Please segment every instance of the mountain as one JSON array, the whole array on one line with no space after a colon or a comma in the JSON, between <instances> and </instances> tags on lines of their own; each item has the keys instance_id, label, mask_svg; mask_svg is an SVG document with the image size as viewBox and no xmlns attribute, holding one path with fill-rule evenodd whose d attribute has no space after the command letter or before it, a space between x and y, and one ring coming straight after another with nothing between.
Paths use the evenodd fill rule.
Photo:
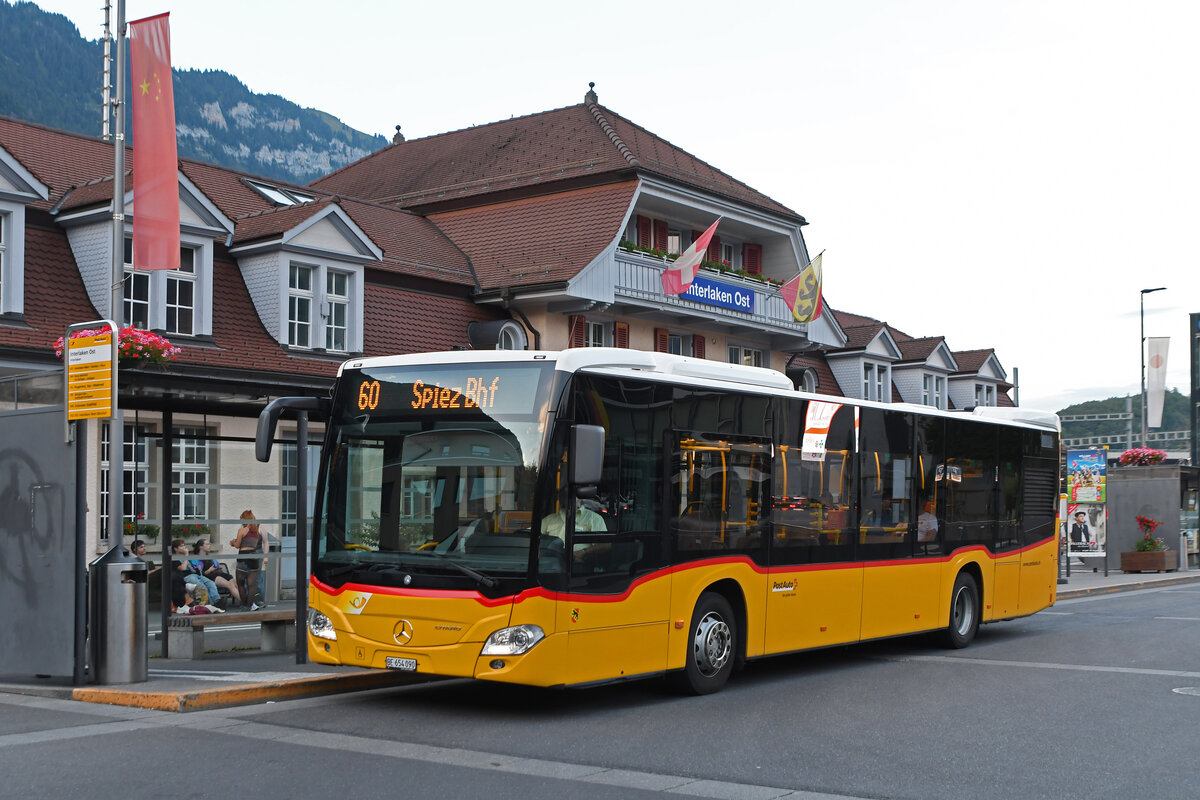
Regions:
<instances>
[{"instance_id":1,"label":"mountain","mask_svg":"<svg viewBox=\"0 0 1200 800\"><path fill-rule=\"evenodd\" d=\"M1060 417L1084 415L1125 413L1127 401L1131 401L1133 414L1133 427L1136 437L1140 437L1141 425L1141 396L1115 397L1104 400L1092 401L1072 405L1057 412ZM1165 392L1162 425L1154 431L1182 431L1191 430L1190 399L1175 388ZM1063 438L1080 438L1107 435L1123 435L1127 430L1129 422L1122 420L1063 422Z\"/></svg>"},{"instance_id":2,"label":"mountain","mask_svg":"<svg viewBox=\"0 0 1200 800\"><path fill-rule=\"evenodd\" d=\"M385 137L358 132L323 111L303 108L279 96L253 93L232 74L215 70L174 70L173 79L179 157L210 162L253 174L303 184L365 156L389 143ZM0 1L0 114L96 137L102 134L103 41L85 39L65 16L44 11L33 3ZM97 3L97 23L103 20Z\"/></svg>"}]
</instances>

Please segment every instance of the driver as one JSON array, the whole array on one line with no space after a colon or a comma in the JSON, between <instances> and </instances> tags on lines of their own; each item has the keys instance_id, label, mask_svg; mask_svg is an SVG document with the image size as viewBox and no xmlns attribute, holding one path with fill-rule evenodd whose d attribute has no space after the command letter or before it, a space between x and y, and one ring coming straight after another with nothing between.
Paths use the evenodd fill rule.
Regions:
<instances>
[{"instance_id":1,"label":"driver","mask_svg":"<svg viewBox=\"0 0 1200 800\"><path fill-rule=\"evenodd\" d=\"M597 532L607 532L607 526L603 517L586 506L580 498L576 498L575 527L576 531ZM566 515L566 502L560 502L558 510L544 517L541 524L541 533L565 541Z\"/></svg>"}]
</instances>

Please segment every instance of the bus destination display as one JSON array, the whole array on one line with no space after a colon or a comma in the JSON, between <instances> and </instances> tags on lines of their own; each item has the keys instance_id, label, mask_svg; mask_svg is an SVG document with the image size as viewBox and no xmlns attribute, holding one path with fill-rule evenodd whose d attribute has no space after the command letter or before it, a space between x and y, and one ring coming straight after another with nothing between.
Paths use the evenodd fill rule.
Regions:
<instances>
[{"instance_id":1,"label":"bus destination display","mask_svg":"<svg viewBox=\"0 0 1200 800\"><path fill-rule=\"evenodd\" d=\"M351 385L354 389L353 405L360 411L383 411L424 415L478 410L494 413L529 413L535 406L539 388L544 371L542 367L501 367L481 371L477 366L472 369L455 368L403 369L367 369L352 379Z\"/></svg>"}]
</instances>

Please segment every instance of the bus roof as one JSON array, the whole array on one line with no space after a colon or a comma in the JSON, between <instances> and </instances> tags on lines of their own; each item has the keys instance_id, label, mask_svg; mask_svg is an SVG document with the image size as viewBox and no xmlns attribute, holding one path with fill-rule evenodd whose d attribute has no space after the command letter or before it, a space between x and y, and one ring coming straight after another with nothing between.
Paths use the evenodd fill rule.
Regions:
<instances>
[{"instance_id":1,"label":"bus roof","mask_svg":"<svg viewBox=\"0 0 1200 800\"><path fill-rule=\"evenodd\" d=\"M339 369L339 377L346 368L380 367L408 365L547 362L564 372L601 371L613 374L642 372L644 377L690 382L700 380L723 384L735 384L798 395L807 398L889 410L906 410L924 414L955 416L966 414L989 421L1035 427L1061 432L1061 422L1055 413L1016 407L990 407L978 406L966 411L943 411L929 406L907 403L884 403L848 398L798 392L787 376L776 370L677 355L622 348L581 347L558 351L498 350L456 350L354 359L344 362Z\"/></svg>"}]
</instances>

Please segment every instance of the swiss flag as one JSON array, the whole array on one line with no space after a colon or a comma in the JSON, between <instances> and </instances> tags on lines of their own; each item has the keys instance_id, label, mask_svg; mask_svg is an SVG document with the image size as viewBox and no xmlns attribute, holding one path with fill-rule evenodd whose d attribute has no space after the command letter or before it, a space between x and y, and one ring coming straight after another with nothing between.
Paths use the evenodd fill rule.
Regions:
<instances>
[{"instance_id":1,"label":"swiss flag","mask_svg":"<svg viewBox=\"0 0 1200 800\"><path fill-rule=\"evenodd\" d=\"M706 254L709 242L713 236L720 221L719 217L710 227L695 240L689 248L674 261L670 267L666 268L662 274L662 280L663 290L665 294L679 295L687 291L695 277L699 265Z\"/></svg>"},{"instance_id":2,"label":"swiss flag","mask_svg":"<svg viewBox=\"0 0 1200 800\"><path fill-rule=\"evenodd\" d=\"M133 267L139 270L180 269L180 237L178 164L170 53L168 14L162 14L129 23L134 158L133 181Z\"/></svg>"}]
</instances>

